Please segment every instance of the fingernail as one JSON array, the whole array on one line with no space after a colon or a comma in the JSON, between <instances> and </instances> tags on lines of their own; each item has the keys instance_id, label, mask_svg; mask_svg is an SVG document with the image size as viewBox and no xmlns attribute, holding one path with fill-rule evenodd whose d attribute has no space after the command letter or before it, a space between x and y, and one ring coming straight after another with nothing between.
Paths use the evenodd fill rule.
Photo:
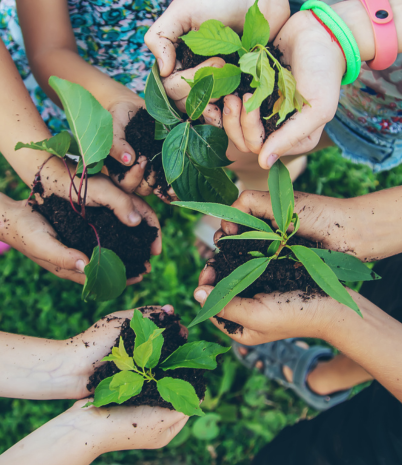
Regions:
<instances>
[{"instance_id":1,"label":"fingernail","mask_svg":"<svg viewBox=\"0 0 402 465\"><path fill-rule=\"evenodd\" d=\"M205 122L208 124L212 124L213 120L212 119L208 117L204 117Z\"/></svg>"},{"instance_id":2,"label":"fingernail","mask_svg":"<svg viewBox=\"0 0 402 465\"><path fill-rule=\"evenodd\" d=\"M278 155L276 154L270 154L267 160L267 164L268 168L271 168L273 165L278 159Z\"/></svg>"},{"instance_id":3,"label":"fingernail","mask_svg":"<svg viewBox=\"0 0 402 465\"><path fill-rule=\"evenodd\" d=\"M163 65L163 60L159 58L158 57L157 61L160 73L161 72L162 72L164 64Z\"/></svg>"},{"instance_id":4,"label":"fingernail","mask_svg":"<svg viewBox=\"0 0 402 465\"><path fill-rule=\"evenodd\" d=\"M203 303L204 303L207 297L207 293L203 290L200 290L196 291L194 296L197 301L202 304Z\"/></svg>"},{"instance_id":5,"label":"fingernail","mask_svg":"<svg viewBox=\"0 0 402 465\"><path fill-rule=\"evenodd\" d=\"M166 305L162 307L161 306L161 311L162 309L165 313L169 314L173 314L174 313L174 309L172 305Z\"/></svg>"},{"instance_id":6,"label":"fingernail","mask_svg":"<svg viewBox=\"0 0 402 465\"><path fill-rule=\"evenodd\" d=\"M144 162L143 160L140 164L141 169L145 169L148 163L148 162L146 159Z\"/></svg>"},{"instance_id":7,"label":"fingernail","mask_svg":"<svg viewBox=\"0 0 402 465\"><path fill-rule=\"evenodd\" d=\"M230 108L225 105L223 110L224 114L229 115L231 112Z\"/></svg>"},{"instance_id":8,"label":"fingernail","mask_svg":"<svg viewBox=\"0 0 402 465\"><path fill-rule=\"evenodd\" d=\"M76 268L78 272L84 273L85 265L84 261L82 260L78 260L76 263Z\"/></svg>"},{"instance_id":9,"label":"fingernail","mask_svg":"<svg viewBox=\"0 0 402 465\"><path fill-rule=\"evenodd\" d=\"M137 213L135 212L131 212L128 218L130 223L135 224L139 224L141 220L141 216Z\"/></svg>"},{"instance_id":10,"label":"fingernail","mask_svg":"<svg viewBox=\"0 0 402 465\"><path fill-rule=\"evenodd\" d=\"M122 157L122 159L123 163L127 164L130 163L132 158L130 154L128 153L124 153Z\"/></svg>"}]
</instances>

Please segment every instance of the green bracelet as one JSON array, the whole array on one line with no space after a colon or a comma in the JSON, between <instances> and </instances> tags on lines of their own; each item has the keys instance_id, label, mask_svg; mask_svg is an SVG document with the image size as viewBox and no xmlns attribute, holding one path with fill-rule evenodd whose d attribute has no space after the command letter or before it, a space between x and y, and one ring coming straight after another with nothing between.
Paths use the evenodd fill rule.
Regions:
<instances>
[{"instance_id":1,"label":"green bracelet","mask_svg":"<svg viewBox=\"0 0 402 465\"><path fill-rule=\"evenodd\" d=\"M314 0L309 0L302 5L301 10L313 10L314 14L330 29L339 42L344 52L347 63L347 67L345 75L343 77L341 84L346 85L354 82L359 75L361 67L361 59L358 46L354 37L347 25L327 4L322 1Z\"/></svg>"}]
</instances>

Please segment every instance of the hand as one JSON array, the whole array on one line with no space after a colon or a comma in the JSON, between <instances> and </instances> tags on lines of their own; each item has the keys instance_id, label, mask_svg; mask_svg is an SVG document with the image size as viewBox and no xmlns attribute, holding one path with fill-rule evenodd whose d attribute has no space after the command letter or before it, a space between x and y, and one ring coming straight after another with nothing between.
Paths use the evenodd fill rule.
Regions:
<instances>
[{"instance_id":1,"label":"hand","mask_svg":"<svg viewBox=\"0 0 402 465\"><path fill-rule=\"evenodd\" d=\"M246 152L250 151L259 154L259 163L262 168L269 169L278 158L284 155L295 155L309 152L318 144L325 125L333 118L337 109L340 91L341 81L346 68L345 60L339 46L333 42L329 34L313 16L310 11L303 11L294 15L288 20L275 39L275 43L283 53L284 63L289 64L297 83L297 88L312 106L305 105L301 113L297 113L263 143L265 133L261 122L259 109L247 114L240 99L233 95L225 97L225 105L223 113L223 126L229 137L241 151ZM242 101L246 101L252 94L246 94Z\"/></svg>"}]
</instances>

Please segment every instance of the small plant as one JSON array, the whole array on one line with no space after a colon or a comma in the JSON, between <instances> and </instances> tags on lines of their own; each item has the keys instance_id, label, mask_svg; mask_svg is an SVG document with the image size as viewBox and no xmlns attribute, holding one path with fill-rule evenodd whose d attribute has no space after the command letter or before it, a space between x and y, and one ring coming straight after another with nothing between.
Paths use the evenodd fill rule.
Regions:
<instances>
[{"instance_id":1,"label":"small plant","mask_svg":"<svg viewBox=\"0 0 402 465\"><path fill-rule=\"evenodd\" d=\"M52 76L49 80L49 84L55 90L63 105L72 134L64 131L47 140L27 144L19 142L14 149L28 148L48 152L51 156L40 168L35 177L29 200L41 181L41 171L49 160L55 156L63 161L70 178L70 203L73 210L84 219L86 219L86 202L88 177L99 172L103 166L103 161L109 153L112 145L113 137L113 124L112 117L89 92L77 84ZM102 301L114 299L122 293L126 286L126 269L120 258L111 250L101 247L98 233L94 225L89 223L97 239L98 246L94 248L90 262L85 268L86 279L82 295L83 299ZM80 156L75 172L71 173L67 160L67 153ZM73 181L80 176L80 180L78 188ZM77 197L77 203L73 203L73 190Z\"/></svg>"},{"instance_id":2,"label":"small plant","mask_svg":"<svg viewBox=\"0 0 402 465\"><path fill-rule=\"evenodd\" d=\"M142 315L141 311L135 310L130 325L136 335L133 356L128 355L124 346L123 339L120 335L119 347L113 347L112 353L101 360L114 362L119 372L101 381L95 390L93 402L88 402L85 407L92 405L99 407L113 403L121 404L140 394L145 383L156 383L157 389L161 397L167 402L171 403L175 410L190 416L195 415L201 416L205 414L200 408L200 401L193 386L185 380L169 377L156 378L155 369L166 371L182 368L191 368L207 370L214 370L217 366L216 357L230 350L215 343L200 341L184 344L162 361L160 360L162 348L164 344L163 332L165 328L158 328L154 322Z\"/></svg>"},{"instance_id":3,"label":"small plant","mask_svg":"<svg viewBox=\"0 0 402 465\"><path fill-rule=\"evenodd\" d=\"M237 33L219 21L214 19L203 22L197 31L191 31L181 38L194 54L205 56L227 55L238 52L239 56L238 67L232 64L226 64L223 68L205 67L197 71L193 80L185 80L193 88L207 76L213 75L215 79L215 87L211 97L218 98L232 93L239 87L242 72L253 76L251 87L255 89L253 96L245 103L246 112L250 112L260 107L262 102L274 92L276 78L275 67L278 74L278 92L279 96L273 107L273 113L264 119L269 119L276 114L279 114L278 125L284 121L288 115L296 110L301 111L303 105L308 103L296 89L296 82L290 71L281 65L267 47L270 35L269 23L261 12L258 6L258 0L256 0L246 14L244 27L241 39Z\"/></svg>"},{"instance_id":4,"label":"small plant","mask_svg":"<svg viewBox=\"0 0 402 465\"><path fill-rule=\"evenodd\" d=\"M340 281L367 281L381 279L358 259L350 255L325 249L311 248L299 245L288 245L289 239L298 231L300 224L299 216L294 211L294 195L292 183L287 168L279 159L270 170L268 182L273 213L278 229L274 232L270 226L262 220L231 207L217 204L206 204L194 202L173 202L173 204L198 211L231 222L246 226L254 230L239 235L223 237L219 240L261 240L270 241L265 254L258 252L249 252L253 258L240 266L228 276L218 283L208 297L203 307L189 326L189 328L205 320L218 314L234 297L243 291L261 276L273 260L291 259L302 264L316 284L327 294L339 302L349 307L361 316L359 308ZM287 255L280 254L287 249L292 253ZM293 231L289 232L290 225L293 225Z\"/></svg>"},{"instance_id":5,"label":"small plant","mask_svg":"<svg viewBox=\"0 0 402 465\"><path fill-rule=\"evenodd\" d=\"M215 79L213 75L206 76L198 81L193 87L186 101L186 108L187 116L181 115L172 105L167 96L161 81L156 62L148 78L145 91L145 100L147 112L156 120L155 131L155 140L164 140L162 148L162 162L167 182L171 185L179 199L194 201L210 201L231 204L238 197L238 190L222 168L231 164L226 155L228 144L228 138L223 130L209 125L201 124L195 124L200 117L213 96L215 87Z\"/></svg>"}]
</instances>

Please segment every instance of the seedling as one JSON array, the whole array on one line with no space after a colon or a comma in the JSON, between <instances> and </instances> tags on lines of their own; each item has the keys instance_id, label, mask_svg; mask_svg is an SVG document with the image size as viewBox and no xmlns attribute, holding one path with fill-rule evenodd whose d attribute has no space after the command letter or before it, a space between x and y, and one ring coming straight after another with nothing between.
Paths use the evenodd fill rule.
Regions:
<instances>
[{"instance_id":1,"label":"seedling","mask_svg":"<svg viewBox=\"0 0 402 465\"><path fill-rule=\"evenodd\" d=\"M122 337L120 337L119 347L113 347L112 353L101 360L114 362L120 371L114 375L101 381L95 390L93 402L88 402L84 407L91 405L99 407L113 403L121 404L141 393L144 383L156 383L157 389L161 397L167 402L171 403L175 410L190 416L195 415L201 416L205 414L200 407L200 401L193 386L188 382L178 378L166 377L158 379L155 374L156 369L166 371L182 368L189 368L213 370L217 367L216 357L230 350L215 343L200 341L184 344L162 361L160 360L164 339L162 334L165 328L159 329L157 325L148 318L144 317L139 310L135 310L130 325L136 335L133 358L127 354Z\"/></svg>"},{"instance_id":2,"label":"seedling","mask_svg":"<svg viewBox=\"0 0 402 465\"><path fill-rule=\"evenodd\" d=\"M156 62L148 78L145 91L145 102L148 113L156 120L155 131L155 140L164 140L161 154L163 167L168 185L170 183L179 199L186 201L196 201L217 202L230 205L238 197L238 190L221 167L229 166L231 162L226 158L226 152L228 145L228 138L223 130L212 126L197 123L213 95L215 86L215 79L213 75L206 76L198 81L193 87L186 101L186 109L187 115L181 115L173 106L167 96L160 78L158 67Z\"/></svg>"},{"instance_id":3,"label":"seedling","mask_svg":"<svg viewBox=\"0 0 402 465\"><path fill-rule=\"evenodd\" d=\"M102 168L104 160L109 153L112 146L113 136L113 122L111 114L101 106L99 102L87 91L79 85L53 76L49 80L50 86L54 89L61 101L72 133L64 131L47 140L27 144L19 142L14 149L28 148L48 152L51 156L41 167L35 177L30 199L41 178L41 171L49 160L55 156L63 161L70 178L69 198L72 209L85 220L86 218L85 208L86 204L88 177L99 172ZM93 230L99 245L94 248L90 262L85 268L86 280L83 289L82 296L84 300L93 300L102 301L114 299L122 293L126 286L126 270L124 264L114 252L101 246L98 233L93 225L88 223ZM80 156L79 162L72 174L67 161L67 153ZM73 189L77 197L77 203L73 203ZM79 187L74 181L80 175Z\"/></svg>"},{"instance_id":4,"label":"seedling","mask_svg":"<svg viewBox=\"0 0 402 465\"><path fill-rule=\"evenodd\" d=\"M289 239L298 231L300 224L299 216L294 211L294 194L292 184L288 170L279 159L270 170L268 182L273 213L278 229L274 232L268 224L260 219L240 211L235 208L223 205L192 202L173 202L173 204L198 211L218 218L252 228L253 230L239 235L223 237L219 240L261 240L270 241L265 254L258 252L249 252L253 258L240 266L228 276L218 283L208 297L203 307L189 326L189 328L205 320L218 314L234 297L243 291L261 276L273 260L291 259L302 264L316 284L327 294L339 302L349 307L362 317L359 308L341 282L354 281L367 281L381 279L358 259L350 255L325 249L311 248L299 245L288 245ZM294 230L288 231L292 224ZM284 254L288 249L292 253Z\"/></svg>"},{"instance_id":5,"label":"seedling","mask_svg":"<svg viewBox=\"0 0 402 465\"><path fill-rule=\"evenodd\" d=\"M273 106L273 113L264 119L268 119L279 113L278 125L284 121L289 114L296 110L301 111L303 105L308 103L296 88L296 82L290 71L281 65L267 47L270 35L270 29L269 24L258 7L258 0L256 0L246 14L242 38L234 31L219 21L214 19L203 22L197 31L191 31L181 38L194 54L205 56L227 55L238 52L239 56L239 67L227 63L223 68L205 67L197 71L193 80L185 80L193 88L207 76L213 75L216 83L211 98L218 98L232 93L239 87L242 72L253 76L251 87L256 89L253 95L245 104L246 111L250 112L260 107L262 102L274 92L276 76L275 67L278 74L279 97Z\"/></svg>"}]
</instances>

